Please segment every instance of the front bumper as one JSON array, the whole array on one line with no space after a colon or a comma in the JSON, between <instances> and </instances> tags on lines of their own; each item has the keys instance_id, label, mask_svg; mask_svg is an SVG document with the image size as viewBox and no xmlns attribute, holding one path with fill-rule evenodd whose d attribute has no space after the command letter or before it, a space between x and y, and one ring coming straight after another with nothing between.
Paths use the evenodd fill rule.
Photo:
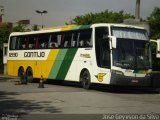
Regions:
<instances>
[{"instance_id":1,"label":"front bumper","mask_svg":"<svg viewBox=\"0 0 160 120\"><path fill-rule=\"evenodd\" d=\"M115 85L131 86L141 86L150 87L152 82L151 77L152 76L140 77L129 77L131 76L127 77L129 76L120 75L115 73L111 73L111 79L110 84Z\"/></svg>"},{"instance_id":2,"label":"front bumper","mask_svg":"<svg viewBox=\"0 0 160 120\"><path fill-rule=\"evenodd\" d=\"M160 88L160 71L152 71L151 82L151 86L154 88Z\"/></svg>"}]
</instances>

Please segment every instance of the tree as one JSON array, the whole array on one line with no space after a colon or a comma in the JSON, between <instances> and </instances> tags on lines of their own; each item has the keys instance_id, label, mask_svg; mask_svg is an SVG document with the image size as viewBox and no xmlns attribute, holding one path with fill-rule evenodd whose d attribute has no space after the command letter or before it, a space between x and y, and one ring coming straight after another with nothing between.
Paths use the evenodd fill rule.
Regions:
<instances>
[{"instance_id":1,"label":"tree","mask_svg":"<svg viewBox=\"0 0 160 120\"><path fill-rule=\"evenodd\" d=\"M150 26L150 35L151 39L159 39L160 37L160 8L156 7L155 7L153 11L149 17L147 19ZM159 58L156 57L156 47L157 47L155 43L152 43L151 45L152 59L153 65L152 63L153 69L153 70L158 71L160 71L160 62Z\"/></svg>"},{"instance_id":2,"label":"tree","mask_svg":"<svg viewBox=\"0 0 160 120\"><path fill-rule=\"evenodd\" d=\"M3 69L3 43L7 43L8 41L8 37L11 31L11 30L7 24L1 24L0 29L0 73L2 73Z\"/></svg>"},{"instance_id":3,"label":"tree","mask_svg":"<svg viewBox=\"0 0 160 120\"><path fill-rule=\"evenodd\" d=\"M0 26L0 49L4 48L3 47L3 43L7 43L8 41L9 36L11 32L23 32L30 31L30 29L28 29L26 25L24 25L20 24L12 28L11 28L6 24L4 24Z\"/></svg>"},{"instance_id":4,"label":"tree","mask_svg":"<svg viewBox=\"0 0 160 120\"><path fill-rule=\"evenodd\" d=\"M11 29L7 26L9 25L2 25L0 28L0 49L4 48L3 47L3 43L7 43L8 41L9 34L11 33Z\"/></svg>"},{"instance_id":5,"label":"tree","mask_svg":"<svg viewBox=\"0 0 160 120\"><path fill-rule=\"evenodd\" d=\"M96 23L122 23L124 19L133 18L134 18L134 16L129 14L125 14L123 11L115 12L106 10L104 11L103 11L99 13L89 13L84 15L76 16L73 20L72 18L71 22L65 24L75 24L84 25Z\"/></svg>"},{"instance_id":6,"label":"tree","mask_svg":"<svg viewBox=\"0 0 160 120\"><path fill-rule=\"evenodd\" d=\"M0 73L2 73L3 69L3 43L7 43L8 41L9 36L11 32L19 32L30 31L30 29L28 29L26 25L24 25L20 24L12 28L8 26L10 25L4 24L3 23L0 27Z\"/></svg>"},{"instance_id":7,"label":"tree","mask_svg":"<svg viewBox=\"0 0 160 120\"><path fill-rule=\"evenodd\" d=\"M148 20L148 22L150 26L151 37L152 39L156 39L160 38L160 8L156 7L155 7L153 11L149 17L147 18Z\"/></svg>"},{"instance_id":8,"label":"tree","mask_svg":"<svg viewBox=\"0 0 160 120\"><path fill-rule=\"evenodd\" d=\"M17 26L13 27L12 32L24 32L31 31L31 29L27 28L27 25L23 24L18 24Z\"/></svg>"}]
</instances>

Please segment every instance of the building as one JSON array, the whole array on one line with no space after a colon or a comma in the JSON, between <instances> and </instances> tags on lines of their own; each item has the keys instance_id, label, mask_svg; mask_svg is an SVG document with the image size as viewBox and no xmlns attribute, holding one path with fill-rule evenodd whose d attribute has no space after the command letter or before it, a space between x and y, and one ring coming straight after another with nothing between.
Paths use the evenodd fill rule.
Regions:
<instances>
[{"instance_id":1,"label":"building","mask_svg":"<svg viewBox=\"0 0 160 120\"><path fill-rule=\"evenodd\" d=\"M3 58L4 72L2 73L7 74L7 61L8 47L8 43L4 43L3 46Z\"/></svg>"}]
</instances>

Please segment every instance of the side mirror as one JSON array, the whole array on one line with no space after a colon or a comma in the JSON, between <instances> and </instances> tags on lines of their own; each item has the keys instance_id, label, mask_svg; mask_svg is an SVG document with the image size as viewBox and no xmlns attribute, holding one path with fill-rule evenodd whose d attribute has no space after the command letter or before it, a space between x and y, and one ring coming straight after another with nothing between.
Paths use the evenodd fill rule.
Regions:
<instances>
[{"instance_id":1,"label":"side mirror","mask_svg":"<svg viewBox=\"0 0 160 120\"><path fill-rule=\"evenodd\" d=\"M158 39L157 42L157 52L160 52L160 39Z\"/></svg>"},{"instance_id":2,"label":"side mirror","mask_svg":"<svg viewBox=\"0 0 160 120\"><path fill-rule=\"evenodd\" d=\"M156 47L157 52L160 52L160 39L156 40L150 40L150 42L153 42L157 44L157 49Z\"/></svg>"},{"instance_id":3,"label":"side mirror","mask_svg":"<svg viewBox=\"0 0 160 120\"><path fill-rule=\"evenodd\" d=\"M150 42L153 42L157 44L156 52L157 50L156 54L156 57L159 58L160 58L160 39L156 40L150 40Z\"/></svg>"},{"instance_id":4,"label":"side mirror","mask_svg":"<svg viewBox=\"0 0 160 120\"><path fill-rule=\"evenodd\" d=\"M117 46L117 38L114 36L109 36L110 40L111 38L112 48L116 48Z\"/></svg>"}]
</instances>

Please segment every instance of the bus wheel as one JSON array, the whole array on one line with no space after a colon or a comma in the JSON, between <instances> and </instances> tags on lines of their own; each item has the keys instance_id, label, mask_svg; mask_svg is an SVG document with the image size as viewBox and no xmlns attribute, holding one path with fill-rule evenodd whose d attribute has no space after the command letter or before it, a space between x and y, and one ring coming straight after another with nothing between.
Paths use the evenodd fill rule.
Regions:
<instances>
[{"instance_id":1,"label":"bus wheel","mask_svg":"<svg viewBox=\"0 0 160 120\"><path fill-rule=\"evenodd\" d=\"M27 81L31 83L33 82L33 73L32 68L28 68L26 73Z\"/></svg>"},{"instance_id":2,"label":"bus wheel","mask_svg":"<svg viewBox=\"0 0 160 120\"><path fill-rule=\"evenodd\" d=\"M18 71L18 78L19 76L21 83L23 81L24 73L24 68L22 67L20 67Z\"/></svg>"},{"instance_id":3,"label":"bus wheel","mask_svg":"<svg viewBox=\"0 0 160 120\"><path fill-rule=\"evenodd\" d=\"M80 82L82 83L82 87L85 89L89 89L91 85L91 79L90 74L88 70L85 70L81 73L80 78Z\"/></svg>"}]
</instances>

